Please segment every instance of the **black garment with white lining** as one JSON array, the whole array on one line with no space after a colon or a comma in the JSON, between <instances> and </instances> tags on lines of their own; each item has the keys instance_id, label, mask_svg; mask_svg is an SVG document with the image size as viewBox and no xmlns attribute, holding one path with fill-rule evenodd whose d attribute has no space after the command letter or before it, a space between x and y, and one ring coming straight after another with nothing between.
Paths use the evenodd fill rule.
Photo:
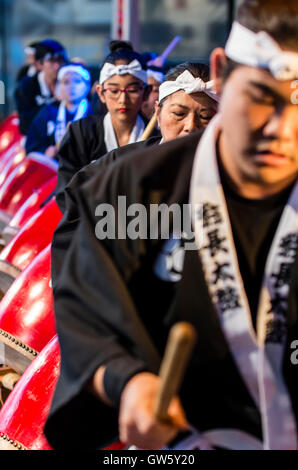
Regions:
<instances>
[{"instance_id":1,"label":"black garment with white lining","mask_svg":"<svg viewBox=\"0 0 298 470\"><path fill-rule=\"evenodd\" d=\"M51 93L48 97L42 96L40 85L38 79L38 73L32 77L26 76L22 78L20 82L19 82L15 91L15 99L18 113L20 133L27 135L30 126L34 118L37 114L45 105L53 103L56 99Z\"/></svg>"},{"instance_id":2,"label":"black garment with white lining","mask_svg":"<svg viewBox=\"0 0 298 470\"><path fill-rule=\"evenodd\" d=\"M127 196L127 204L140 203L149 208L150 203L170 205L175 202L181 206L189 201L189 187L194 156L199 137L195 134L160 146L127 155L80 186L74 196L79 207L81 220L65 259L61 274L63 281L54 292L56 318L62 358L61 372L45 431L53 448L71 447L77 438L75 422L80 422L80 442L90 449L105 444L117 435L117 415L121 393L126 383L135 374L146 369L157 374L170 327L178 321L190 321L198 331L198 339L181 390L180 397L190 423L200 431L215 429L240 429L262 439L260 414L249 393L236 366L220 326L219 320L211 301L199 257L196 251L186 251L182 280L176 283L163 281L155 275L154 268L157 258L162 251L164 240L97 240L94 232L97 221L94 209L101 203L109 203L117 210L117 195ZM283 370L297 421L298 413L298 385L296 367L290 362L292 341L298 337L297 304L297 286L293 284L290 296L288 337L285 349ZM106 391L115 408L108 408L88 393L85 386L100 365L107 366L104 381ZM295 274L298 269L296 260Z\"/></svg>"}]
</instances>

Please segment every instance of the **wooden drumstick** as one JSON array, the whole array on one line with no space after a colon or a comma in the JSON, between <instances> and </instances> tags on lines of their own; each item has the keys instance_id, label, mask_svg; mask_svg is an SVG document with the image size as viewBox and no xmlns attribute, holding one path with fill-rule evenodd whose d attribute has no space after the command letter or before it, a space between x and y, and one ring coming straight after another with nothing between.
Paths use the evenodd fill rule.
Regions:
<instances>
[{"instance_id":1,"label":"wooden drumstick","mask_svg":"<svg viewBox=\"0 0 298 470\"><path fill-rule=\"evenodd\" d=\"M188 361L196 340L196 332L194 328L190 323L184 322L179 322L172 327L170 331L169 336L161 366L159 376L161 380L161 384L156 401L154 409L154 413L157 418L162 421L168 421L168 408L172 399L177 393L180 387Z\"/></svg>"},{"instance_id":2,"label":"wooden drumstick","mask_svg":"<svg viewBox=\"0 0 298 470\"><path fill-rule=\"evenodd\" d=\"M156 112L155 112L147 125L140 139L140 141L143 141L149 138L154 129L156 125L157 120L157 116Z\"/></svg>"}]
</instances>

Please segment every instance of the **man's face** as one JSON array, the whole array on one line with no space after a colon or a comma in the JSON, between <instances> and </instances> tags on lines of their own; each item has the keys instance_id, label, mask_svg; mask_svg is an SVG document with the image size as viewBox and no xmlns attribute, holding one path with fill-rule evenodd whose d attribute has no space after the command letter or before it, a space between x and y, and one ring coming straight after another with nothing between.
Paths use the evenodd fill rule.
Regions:
<instances>
[{"instance_id":1,"label":"man's face","mask_svg":"<svg viewBox=\"0 0 298 470\"><path fill-rule=\"evenodd\" d=\"M240 66L233 71L224 85L220 105L220 111L222 115L222 132L220 138L220 152L225 156L224 165L231 178L240 181L268 186L281 186L288 181L293 181L298 172L298 105L293 103L293 90L291 81L278 81L267 71L259 68Z\"/></svg>"},{"instance_id":2,"label":"man's face","mask_svg":"<svg viewBox=\"0 0 298 470\"><path fill-rule=\"evenodd\" d=\"M61 66L62 67L65 63L63 59L64 58L54 58L50 59L47 59L43 61L42 70L44 73L45 79L49 81L50 82L55 82L57 79L58 72Z\"/></svg>"},{"instance_id":3,"label":"man's face","mask_svg":"<svg viewBox=\"0 0 298 470\"><path fill-rule=\"evenodd\" d=\"M30 54L26 54L26 60L29 65L34 65L35 63L35 53L28 53Z\"/></svg>"}]
</instances>

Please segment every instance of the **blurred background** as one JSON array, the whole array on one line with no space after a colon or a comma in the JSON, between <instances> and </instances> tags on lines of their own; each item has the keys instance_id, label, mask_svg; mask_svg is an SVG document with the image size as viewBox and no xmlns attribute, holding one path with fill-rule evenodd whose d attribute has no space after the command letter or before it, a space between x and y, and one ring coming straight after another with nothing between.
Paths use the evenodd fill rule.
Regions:
<instances>
[{"instance_id":1,"label":"blurred background","mask_svg":"<svg viewBox=\"0 0 298 470\"><path fill-rule=\"evenodd\" d=\"M64 44L70 57L82 57L91 69L94 80L97 78L101 61L108 52L108 44L111 39L120 38L132 40L136 50L141 52L150 51L160 54L176 35L181 35L182 39L167 59L170 66L188 59L208 59L211 50L215 47L224 45L239 0L0 0L0 79L5 83L5 103L0 105L0 114L6 116L14 109L13 93L15 86L15 79L18 71L25 61L24 47L34 41L50 38L57 40Z\"/></svg>"}]
</instances>

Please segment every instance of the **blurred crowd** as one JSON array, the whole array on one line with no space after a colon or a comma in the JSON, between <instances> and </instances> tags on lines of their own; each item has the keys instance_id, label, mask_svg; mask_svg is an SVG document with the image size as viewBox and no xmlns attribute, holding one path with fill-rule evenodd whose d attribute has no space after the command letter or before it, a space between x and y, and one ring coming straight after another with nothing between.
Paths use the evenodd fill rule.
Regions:
<instances>
[{"instance_id":1,"label":"blurred crowd","mask_svg":"<svg viewBox=\"0 0 298 470\"><path fill-rule=\"evenodd\" d=\"M75 57L70 59L64 46L57 41L49 39L38 42L34 42L25 47L26 64L22 66L17 75L17 85L15 91L15 101L19 117L21 133L26 136L26 149L27 153L34 151L42 152L51 157L55 157L59 142L63 136L69 123L91 114L103 116L107 110L105 104L100 100L96 89L99 81L92 83L90 72L83 58ZM150 120L154 112L154 104L158 97L158 89L163 80L167 64L163 63L162 67L154 65L154 61L157 57L156 53L147 52L141 55L143 63L147 65L147 89L146 98L142 103L141 112L146 120ZM120 41L120 46L133 49L129 44Z\"/></svg>"},{"instance_id":2,"label":"blurred crowd","mask_svg":"<svg viewBox=\"0 0 298 470\"><path fill-rule=\"evenodd\" d=\"M19 71L17 77L17 84L14 96L19 119L20 132L26 137L25 146L27 154L31 152L40 152L51 158L57 158L59 145L68 128L70 123L91 115L96 115L102 119L110 111L113 104L109 98L113 95L110 88L104 89L100 79L92 82L90 71L84 59L77 57L69 59L66 49L62 44L52 39L47 39L29 44L24 50L27 62ZM126 122L130 122L129 115L131 111L131 122L135 124L137 116L147 125L150 120L158 115L156 108L159 98L159 88L169 68L165 57L149 52L140 54L133 50L131 43L124 41L112 41L110 45L111 53L103 60L102 65L109 64L126 64L136 59L145 74L140 81L132 85L140 85L139 92L139 99L134 100L134 93L132 89L124 93L124 98L130 100L129 107L125 103L121 109ZM209 69L207 65L202 64L203 70L196 71L194 77L209 80ZM159 125L158 118L156 125L152 126L158 133ZM130 143L141 138L137 138L123 143ZM112 124L115 128L115 114ZM195 130L203 124L195 125ZM138 95L137 89L135 95Z\"/></svg>"}]
</instances>

